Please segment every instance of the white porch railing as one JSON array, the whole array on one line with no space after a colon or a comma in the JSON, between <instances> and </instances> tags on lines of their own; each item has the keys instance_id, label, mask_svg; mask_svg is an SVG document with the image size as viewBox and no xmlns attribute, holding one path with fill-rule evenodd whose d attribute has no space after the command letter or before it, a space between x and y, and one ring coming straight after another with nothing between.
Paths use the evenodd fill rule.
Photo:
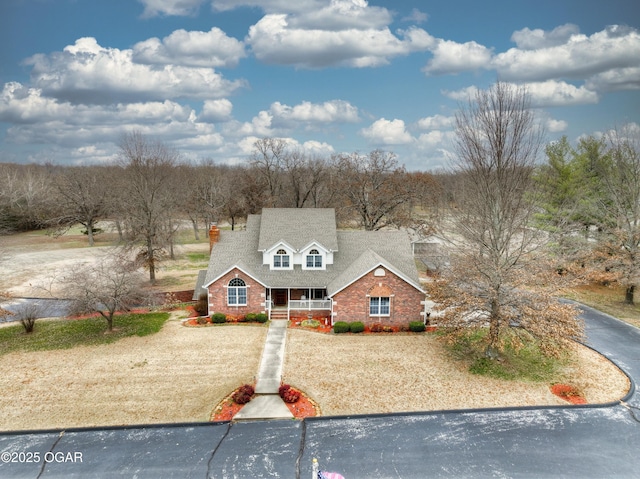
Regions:
<instances>
[{"instance_id":1,"label":"white porch railing","mask_svg":"<svg viewBox=\"0 0 640 479\"><path fill-rule=\"evenodd\" d=\"M331 310L331 299L327 300L289 300L289 310Z\"/></svg>"}]
</instances>

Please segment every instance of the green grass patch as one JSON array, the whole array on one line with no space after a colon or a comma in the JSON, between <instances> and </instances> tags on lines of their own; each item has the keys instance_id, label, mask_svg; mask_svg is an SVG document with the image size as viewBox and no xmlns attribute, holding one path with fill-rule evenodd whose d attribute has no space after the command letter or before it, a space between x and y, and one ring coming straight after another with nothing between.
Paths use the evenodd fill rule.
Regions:
<instances>
[{"instance_id":1,"label":"green grass patch","mask_svg":"<svg viewBox=\"0 0 640 479\"><path fill-rule=\"evenodd\" d=\"M578 287L565 294L566 297L580 302L627 322L637 327L640 327L640 293L636 293L635 304L629 305L624 302L625 294L624 288L618 285L606 286L598 284L590 284Z\"/></svg>"},{"instance_id":2,"label":"green grass patch","mask_svg":"<svg viewBox=\"0 0 640 479\"><path fill-rule=\"evenodd\" d=\"M504 332L502 352L499 359L492 359L485 357L485 349L487 345L487 329L481 329L459 336L456 341L450 344L449 348L455 358L466 362L469 366L469 372L502 380L515 380L537 382L552 382L560 377L562 368L570 361L569 355L558 359L547 356L542 353L535 338L522 331L518 331L518 342L514 332Z\"/></svg>"},{"instance_id":3,"label":"green grass patch","mask_svg":"<svg viewBox=\"0 0 640 479\"><path fill-rule=\"evenodd\" d=\"M190 252L186 254L186 255L189 261L195 263L199 263L203 262L207 263L209 259L209 254L205 252Z\"/></svg>"},{"instance_id":4,"label":"green grass patch","mask_svg":"<svg viewBox=\"0 0 640 479\"><path fill-rule=\"evenodd\" d=\"M27 335L20 324L0 328L0 355L16 351L40 351L62 349L68 349L78 346L91 346L112 343L126 337L133 336L145 336L159 332L169 317L169 313L161 312L157 313L119 315L114 318L114 331L108 333L106 320L101 317L95 317L79 320L69 320L37 321L33 333Z\"/></svg>"}]
</instances>

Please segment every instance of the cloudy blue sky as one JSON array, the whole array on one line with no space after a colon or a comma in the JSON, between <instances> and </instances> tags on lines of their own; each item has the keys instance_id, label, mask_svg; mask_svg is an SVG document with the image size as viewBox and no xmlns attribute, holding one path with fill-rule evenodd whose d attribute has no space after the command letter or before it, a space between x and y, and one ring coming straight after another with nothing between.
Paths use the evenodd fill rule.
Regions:
<instances>
[{"instance_id":1,"label":"cloudy blue sky","mask_svg":"<svg viewBox=\"0 0 640 479\"><path fill-rule=\"evenodd\" d=\"M453 114L476 88L485 88L498 79L527 86L540 121L546 125L548 141L567 135L572 142L586 134L597 134L630 123L640 129L640 5L637 0L493 0L420 1L416 0L57 0L2 0L0 7L0 161L21 163L102 164L115 160L121 135L135 129L175 147L186 160L212 159L229 164L246 161L256 139L267 136L284 138L312 155L384 149L395 152L408 169L432 170L446 166L451 150Z\"/></svg>"}]
</instances>

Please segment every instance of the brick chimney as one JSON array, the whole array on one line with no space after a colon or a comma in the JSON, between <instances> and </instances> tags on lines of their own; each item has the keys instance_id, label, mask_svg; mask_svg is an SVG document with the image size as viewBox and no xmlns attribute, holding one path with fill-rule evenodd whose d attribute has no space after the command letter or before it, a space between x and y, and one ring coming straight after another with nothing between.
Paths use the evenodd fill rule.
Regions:
<instances>
[{"instance_id":1,"label":"brick chimney","mask_svg":"<svg viewBox=\"0 0 640 479\"><path fill-rule=\"evenodd\" d=\"M210 224L209 234L210 246L210 254L214 244L218 242L219 240L220 231L217 226L217 223L214 222Z\"/></svg>"}]
</instances>

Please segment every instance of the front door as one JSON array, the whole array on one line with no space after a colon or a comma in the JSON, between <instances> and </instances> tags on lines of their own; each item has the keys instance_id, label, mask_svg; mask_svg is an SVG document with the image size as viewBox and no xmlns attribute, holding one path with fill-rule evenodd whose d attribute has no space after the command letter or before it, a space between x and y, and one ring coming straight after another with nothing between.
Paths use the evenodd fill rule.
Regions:
<instances>
[{"instance_id":1,"label":"front door","mask_svg":"<svg viewBox=\"0 0 640 479\"><path fill-rule=\"evenodd\" d=\"M287 304L287 296L288 298L287 290L279 289L277 289L273 291L273 296L274 306L286 306Z\"/></svg>"}]
</instances>

